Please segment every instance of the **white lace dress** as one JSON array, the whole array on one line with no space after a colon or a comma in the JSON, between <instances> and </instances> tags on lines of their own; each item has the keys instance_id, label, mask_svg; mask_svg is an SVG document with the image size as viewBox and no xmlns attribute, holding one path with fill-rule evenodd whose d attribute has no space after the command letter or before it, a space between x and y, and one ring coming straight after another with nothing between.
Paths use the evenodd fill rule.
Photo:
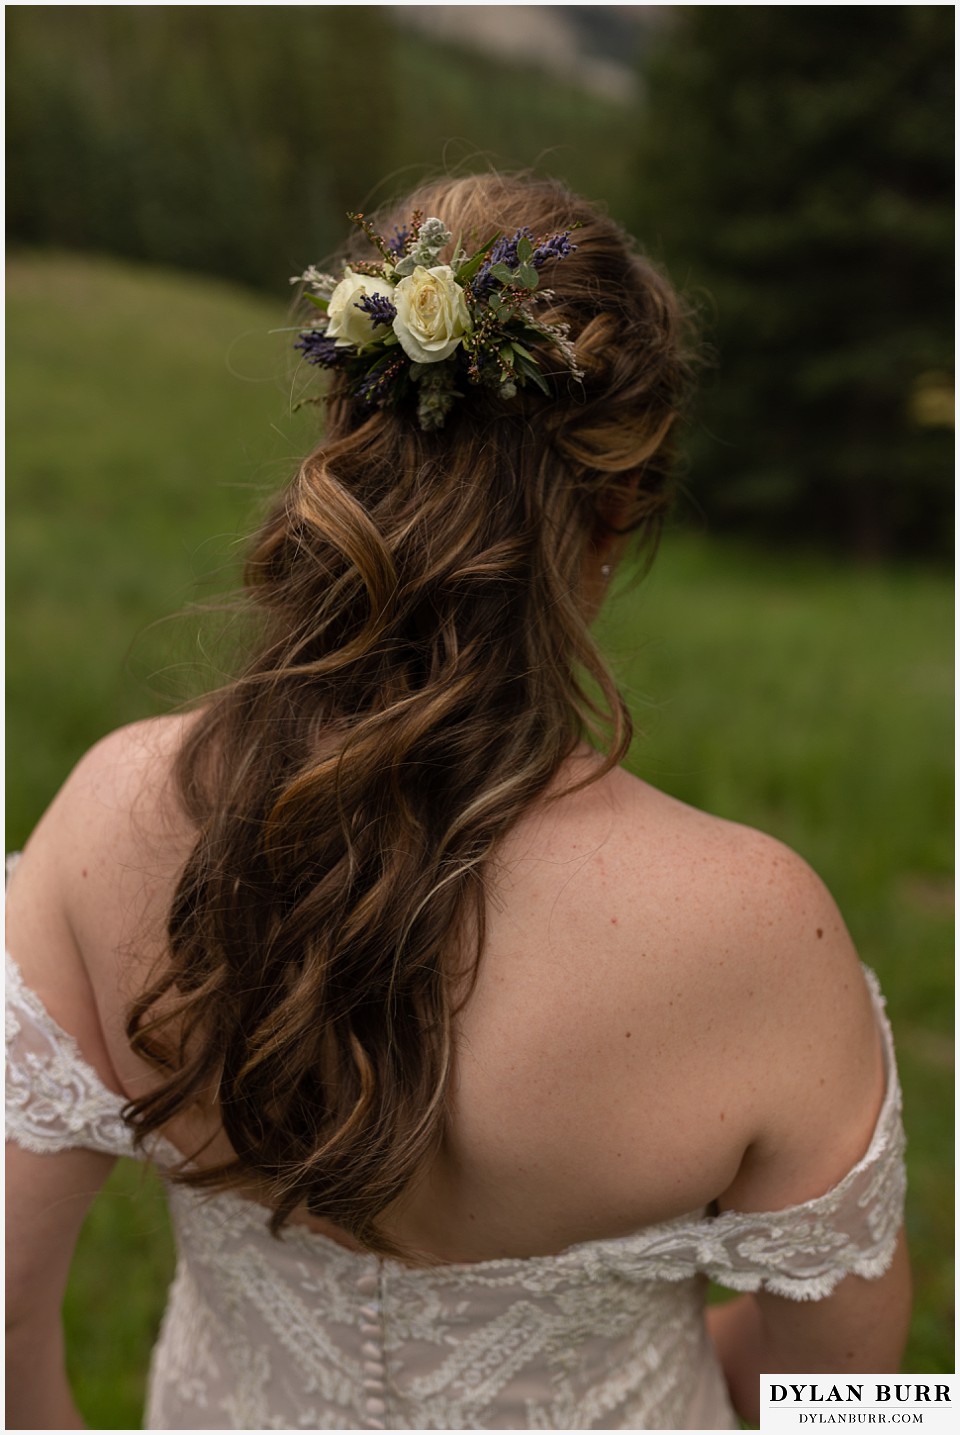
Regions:
<instances>
[{"instance_id":1,"label":"white lace dress","mask_svg":"<svg viewBox=\"0 0 960 1435\"><path fill-rule=\"evenodd\" d=\"M302 1227L288 1228L280 1241L269 1236L262 1208L232 1195L201 1196L171 1185L169 1199L178 1249L178 1267L153 1360L146 1423L149 1428L404 1429L737 1428L703 1321L706 1278L743 1292L764 1287L793 1299L822 1299L848 1273L877 1278L889 1265L901 1219L905 1184L900 1099L890 1036L876 983L871 979L887 1058L887 1094L868 1153L833 1190L816 1200L771 1214L691 1214L623 1237L577 1245L557 1255L415 1269L348 1250ZM7 958L7 1137L40 1154L79 1146L118 1155L133 1154L118 1097L105 1088L73 1042L54 1022ZM159 1141L152 1156L161 1171L176 1153Z\"/></svg>"}]
</instances>

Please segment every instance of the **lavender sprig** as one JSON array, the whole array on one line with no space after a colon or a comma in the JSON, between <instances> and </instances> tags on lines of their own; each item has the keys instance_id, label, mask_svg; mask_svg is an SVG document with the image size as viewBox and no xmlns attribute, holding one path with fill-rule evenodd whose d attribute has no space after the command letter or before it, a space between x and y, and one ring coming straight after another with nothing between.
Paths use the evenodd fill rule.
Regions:
<instances>
[{"instance_id":1,"label":"lavender sprig","mask_svg":"<svg viewBox=\"0 0 960 1435\"><path fill-rule=\"evenodd\" d=\"M537 269L550 260L557 260L565 258L576 251L577 246L570 241L570 230L556 234L535 249L530 261Z\"/></svg>"},{"instance_id":2,"label":"lavender sprig","mask_svg":"<svg viewBox=\"0 0 960 1435\"><path fill-rule=\"evenodd\" d=\"M510 237L502 236L497 240L473 281L472 286L475 297L483 299L499 286L513 282L529 289L536 289L536 272L547 262L564 258L576 251L576 245L571 243L569 230L554 235L535 246L533 233L527 226L518 230Z\"/></svg>"},{"instance_id":3,"label":"lavender sprig","mask_svg":"<svg viewBox=\"0 0 960 1435\"><path fill-rule=\"evenodd\" d=\"M390 299L379 293L366 295L354 305L370 317L374 325L391 325L397 314L397 309Z\"/></svg>"},{"instance_id":4,"label":"lavender sprig","mask_svg":"<svg viewBox=\"0 0 960 1435\"><path fill-rule=\"evenodd\" d=\"M502 235L497 239L473 281L472 286L474 294L477 298L483 297L495 288L499 281L490 273L496 265L503 265L510 269L516 268L519 263L517 248L522 239L527 239L529 243L533 238L532 231L525 227L516 231L512 237Z\"/></svg>"},{"instance_id":5,"label":"lavender sprig","mask_svg":"<svg viewBox=\"0 0 960 1435\"><path fill-rule=\"evenodd\" d=\"M392 235L387 241L387 247L390 253L397 259L401 258L406 251L412 236L412 230L407 226L395 227Z\"/></svg>"},{"instance_id":6,"label":"lavender sprig","mask_svg":"<svg viewBox=\"0 0 960 1435\"><path fill-rule=\"evenodd\" d=\"M355 397L368 407L373 408L380 406L387 400L391 386L401 373L405 365L405 360L401 351L379 362L361 378L354 390Z\"/></svg>"},{"instance_id":7,"label":"lavender sprig","mask_svg":"<svg viewBox=\"0 0 960 1435\"><path fill-rule=\"evenodd\" d=\"M294 349L303 352L306 362L324 367L332 367L344 362L350 355L343 347L338 347L335 340L328 337L322 329L312 329L301 332L298 342L293 345Z\"/></svg>"}]
</instances>

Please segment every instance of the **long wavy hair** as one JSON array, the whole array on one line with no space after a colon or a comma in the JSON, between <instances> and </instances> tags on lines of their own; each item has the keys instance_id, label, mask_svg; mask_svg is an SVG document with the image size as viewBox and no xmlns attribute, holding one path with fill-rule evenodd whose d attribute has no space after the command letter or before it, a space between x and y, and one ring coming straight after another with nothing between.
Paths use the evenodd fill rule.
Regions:
<instances>
[{"instance_id":1,"label":"long wavy hair","mask_svg":"<svg viewBox=\"0 0 960 1435\"><path fill-rule=\"evenodd\" d=\"M262 619L262 642L244 672L203 706L178 756L176 789L198 835L174 895L168 923L169 961L129 1010L128 1038L157 1069L157 1086L125 1109L138 1141L213 1094L233 1158L205 1168L184 1162L176 1178L195 1187L256 1189L270 1206L275 1234L297 1208L328 1219L374 1253L403 1254L377 1221L423 1167L443 1135L456 1012L476 977L484 946L485 876L498 844L585 739L605 755L594 776L621 761L632 734L627 709L591 637L582 593L581 562L612 521L653 543L668 506L671 432L686 385L685 321L672 288L611 220L555 182L490 175L430 183L378 221L382 233L415 211L438 216L470 246L525 225L541 236L574 226L576 253L542 270L546 320L567 322L585 378L577 382L547 343L537 355L553 394L524 389L512 402L471 387L438 432L421 432L410 412L362 410L332 379L324 438L277 501L251 545L245 582Z\"/></svg>"}]
</instances>

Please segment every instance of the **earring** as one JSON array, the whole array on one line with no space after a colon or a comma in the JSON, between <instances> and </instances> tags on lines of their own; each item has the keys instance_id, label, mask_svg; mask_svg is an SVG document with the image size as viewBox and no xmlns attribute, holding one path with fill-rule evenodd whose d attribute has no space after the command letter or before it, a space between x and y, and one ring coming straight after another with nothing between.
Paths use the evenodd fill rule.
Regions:
<instances>
[{"instance_id":1,"label":"earring","mask_svg":"<svg viewBox=\"0 0 960 1435\"><path fill-rule=\"evenodd\" d=\"M604 563L601 567L600 571L602 579L606 582L609 581L611 574L611 565L608 563Z\"/></svg>"}]
</instances>

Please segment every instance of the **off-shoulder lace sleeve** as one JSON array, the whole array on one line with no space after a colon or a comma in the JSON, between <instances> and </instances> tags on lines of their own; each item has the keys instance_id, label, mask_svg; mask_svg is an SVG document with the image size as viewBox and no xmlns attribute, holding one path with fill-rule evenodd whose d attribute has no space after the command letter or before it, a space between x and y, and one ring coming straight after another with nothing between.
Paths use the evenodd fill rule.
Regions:
<instances>
[{"instance_id":1,"label":"off-shoulder lace sleeve","mask_svg":"<svg viewBox=\"0 0 960 1435\"><path fill-rule=\"evenodd\" d=\"M892 1036L875 974L865 969L882 1038L887 1081L884 1102L867 1152L841 1182L821 1197L779 1212L759 1213L726 1212L703 1225L703 1243L699 1255L700 1268L720 1284L742 1291L766 1290L795 1299L822 1299L849 1273L869 1279L881 1276L890 1266L902 1222L906 1184L901 1099Z\"/></svg>"},{"instance_id":2,"label":"off-shoulder lace sleeve","mask_svg":"<svg viewBox=\"0 0 960 1435\"><path fill-rule=\"evenodd\" d=\"M681 1280L700 1273L729 1288L740 1291L766 1290L796 1300L817 1300L828 1296L848 1274L878 1279L891 1265L902 1220L906 1185L901 1100L891 1033L876 977L865 968L883 1044L886 1079L885 1097L867 1152L838 1184L822 1196L779 1211L756 1213L728 1211L714 1217L681 1217L614 1243L599 1243L593 1254L617 1264L621 1275L638 1279Z\"/></svg>"},{"instance_id":3,"label":"off-shoulder lace sleeve","mask_svg":"<svg viewBox=\"0 0 960 1435\"><path fill-rule=\"evenodd\" d=\"M43 1155L77 1147L115 1155L132 1155L131 1132L120 1116L123 1098L108 1089L82 1055L76 1042L52 1019L37 996L25 984L15 961L6 955L6 1138L26 1149Z\"/></svg>"}]
</instances>

